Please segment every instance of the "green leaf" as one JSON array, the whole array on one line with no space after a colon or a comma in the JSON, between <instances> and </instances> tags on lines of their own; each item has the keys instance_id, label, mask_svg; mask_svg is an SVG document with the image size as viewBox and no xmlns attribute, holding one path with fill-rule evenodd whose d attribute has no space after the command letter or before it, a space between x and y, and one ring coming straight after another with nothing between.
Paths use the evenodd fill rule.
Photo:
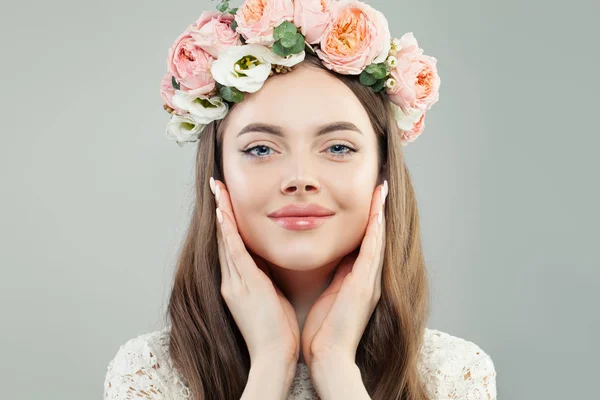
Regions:
<instances>
[{"instance_id":1,"label":"green leaf","mask_svg":"<svg viewBox=\"0 0 600 400\"><path fill-rule=\"evenodd\" d=\"M286 48L285 47L281 45L280 41L276 41L273 45L272 49L274 52L276 54L280 56L284 57L290 54L292 53L289 53L290 49Z\"/></svg>"},{"instance_id":2,"label":"green leaf","mask_svg":"<svg viewBox=\"0 0 600 400\"><path fill-rule=\"evenodd\" d=\"M176 81L174 76L172 76L172 85L175 89L180 90L180 84Z\"/></svg>"},{"instance_id":3,"label":"green leaf","mask_svg":"<svg viewBox=\"0 0 600 400\"><path fill-rule=\"evenodd\" d=\"M230 25L230 29L234 31L236 31L237 27L238 26L237 21L233 20L231 24Z\"/></svg>"},{"instance_id":4,"label":"green leaf","mask_svg":"<svg viewBox=\"0 0 600 400\"><path fill-rule=\"evenodd\" d=\"M361 72L361 73L359 77L360 81L363 85L370 86L376 83L377 79L372 76L374 75L369 74L366 70L366 69Z\"/></svg>"},{"instance_id":5,"label":"green leaf","mask_svg":"<svg viewBox=\"0 0 600 400\"><path fill-rule=\"evenodd\" d=\"M237 12L239 8L240 7L235 7L237 8L233 8L228 11L229 14L235 15Z\"/></svg>"},{"instance_id":6,"label":"green leaf","mask_svg":"<svg viewBox=\"0 0 600 400\"><path fill-rule=\"evenodd\" d=\"M283 35L279 40L279 41L283 47L290 48L296 45L296 35L288 32L287 32L283 34Z\"/></svg>"},{"instance_id":7,"label":"green leaf","mask_svg":"<svg viewBox=\"0 0 600 400\"><path fill-rule=\"evenodd\" d=\"M374 72L371 74L377 79L381 79L385 78L388 74L387 70L384 64L376 64L376 66Z\"/></svg>"},{"instance_id":8,"label":"green leaf","mask_svg":"<svg viewBox=\"0 0 600 400\"><path fill-rule=\"evenodd\" d=\"M240 91L234 87L223 86L220 90L219 92L222 98L227 101L231 102L236 103L240 102L244 100L244 94Z\"/></svg>"},{"instance_id":9,"label":"green leaf","mask_svg":"<svg viewBox=\"0 0 600 400\"><path fill-rule=\"evenodd\" d=\"M219 4L216 6L217 10L223 13L227 10L229 6L229 2L227 1L223 1L223 2Z\"/></svg>"},{"instance_id":10,"label":"green leaf","mask_svg":"<svg viewBox=\"0 0 600 400\"><path fill-rule=\"evenodd\" d=\"M374 90L372 91L378 92L382 90L384 88L386 79L380 79L373 85L370 87Z\"/></svg>"},{"instance_id":11,"label":"green leaf","mask_svg":"<svg viewBox=\"0 0 600 400\"><path fill-rule=\"evenodd\" d=\"M367 66L364 71L368 72L366 73L373 74L375 72L376 66L375 64L371 64Z\"/></svg>"},{"instance_id":12,"label":"green leaf","mask_svg":"<svg viewBox=\"0 0 600 400\"><path fill-rule=\"evenodd\" d=\"M289 21L285 21L282 23L274 29L274 33L273 36L275 40L281 39L286 33L293 34L297 33L297 29L295 25Z\"/></svg>"},{"instance_id":13,"label":"green leaf","mask_svg":"<svg viewBox=\"0 0 600 400\"><path fill-rule=\"evenodd\" d=\"M296 54L300 53L304 50L305 46L305 37L301 34L298 33L296 36L296 43L294 47L293 46L291 50L292 54Z\"/></svg>"}]
</instances>

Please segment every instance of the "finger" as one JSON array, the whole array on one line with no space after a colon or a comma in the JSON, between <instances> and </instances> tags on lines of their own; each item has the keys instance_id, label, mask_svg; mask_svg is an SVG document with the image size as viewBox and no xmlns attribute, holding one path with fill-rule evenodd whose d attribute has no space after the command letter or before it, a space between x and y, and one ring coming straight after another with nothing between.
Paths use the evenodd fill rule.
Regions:
<instances>
[{"instance_id":1,"label":"finger","mask_svg":"<svg viewBox=\"0 0 600 400\"><path fill-rule=\"evenodd\" d=\"M233 222L233 224L237 232L237 222L232 208L230 196L225 186L222 182L218 180L214 180L215 190L215 200L220 210L229 214Z\"/></svg>"},{"instance_id":2,"label":"finger","mask_svg":"<svg viewBox=\"0 0 600 400\"><path fill-rule=\"evenodd\" d=\"M357 277L358 282L364 282L366 285L371 275L371 264L374 262L377 249L379 230L378 215L376 213L370 218L366 233L361 244L360 251L355 263L352 273Z\"/></svg>"},{"instance_id":3,"label":"finger","mask_svg":"<svg viewBox=\"0 0 600 400\"><path fill-rule=\"evenodd\" d=\"M224 239L222 223L220 223L218 219L218 215L220 210L217 207L217 235L219 256L221 268L221 271L223 279L226 279L227 283L233 286L241 284L241 278L234 265L228 250L227 245Z\"/></svg>"},{"instance_id":4,"label":"finger","mask_svg":"<svg viewBox=\"0 0 600 400\"><path fill-rule=\"evenodd\" d=\"M386 198L389 191L387 181L385 181L383 186L382 201L383 202L381 212L381 223L379 227L379 232L378 243L376 253L379 256L377 257L370 276L371 280L374 284L376 289L380 291L381 281L381 276L385 257L386 235L386 226L385 203Z\"/></svg>"},{"instance_id":5,"label":"finger","mask_svg":"<svg viewBox=\"0 0 600 400\"><path fill-rule=\"evenodd\" d=\"M375 268L374 264L377 259L377 251L379 250L380 234L381 225L378 221L380 211L383 209L383 201L385 192L384 188L385 184L381 184L376 187L371 204L369 221L365 235L361 244L360 251L353 270L353 275L356 275L360 282L372 282L372 273Z\"/></svg>"},{"instance_id":6,"label":"finger","mask_svg":"<svg viewBox=\"0 0 600 400\"><path fill-rule=\"evenodd\" d=\"M256 266L235 226L234 227L232 217L226 211L220 210L223 217L223 222L221 226L226 249L228 256L240 277L242 284L247 287L252 286L260 285L259 277L260 275L256 273L257 269Z\"/></svg>"},{"instance_id":7,"label":"finger","mask_svg":"<svg viewBox=\"0 0 600 400\"><path fill-rule=\"evenodd\" d=\"M222 223L217 222L218 227L221 247L222 247L223 258L226 262L228 267L228 275L232 285L242 285L242 277L239 270L238 270L233 261L229 247L225 238L226 237L225 226L228 226L223 213L233 213L229 211L231 208L229 199L229 195L222 182L213 178L211 184L211 191L213 191L215 195L215 201L217 205L217 217L220 211L223 221ZM238 226L234 224L236 232ZM235 223L235 219L233 216L232 219Z\"/></svg>"},{"instance_id":8,"label":"finger","mask_svg":"<svg viewBox=\"0 0 600 400\"><path fill-rule=\"evenodd\" d=\"M381 279L382 273L384 266L385 257L386 239L385 228L386 230L386 221L385 214L383 214L382 221L380 228L380 237L377 250L376 251L378 256L375 262L375 265L370 275L371 283L372 281L375 289L375 293L379 296L381 293Z\"/></svg>"}]
</instances>

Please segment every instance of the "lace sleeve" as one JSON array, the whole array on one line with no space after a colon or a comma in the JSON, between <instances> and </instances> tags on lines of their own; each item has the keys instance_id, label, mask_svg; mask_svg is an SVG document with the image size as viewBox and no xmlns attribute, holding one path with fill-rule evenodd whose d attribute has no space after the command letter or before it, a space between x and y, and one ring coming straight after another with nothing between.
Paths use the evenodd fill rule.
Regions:
<instances>
[{"instance_id":1,"label":"lace sleeve","mask_svg":"<svg viewBox=\"0 0 600 400\"><path fill-rule=\"evenodd\" d=\"M491 357L476 344L472 342L438 330L428 329L425 336L425 341L421 349L421 361L419 368L429 396L433 400L496 400L496 372Z\"/></svg>"},{"instance_id":2,"label":"lace sleeve","mask_svg":"<svg viewBox=\"0 0 600 400\"><path fill-rule=\"evenodd\" d=\"M493 362L489 355L483 353L482 356L474 361L472 365L466 366L462 373L462 377L464 384L462 387L463 393L457 393L457 399L474 400L496 400L497 396L496 385L496 374Z\"/></svg>"},{"instance_id":3,"label":"lace sleeve","mask_svg":"<svg viewBox=\"0 0 600 400\"><path fill-rule=\"evenodd\" d=\"M150 347L147 341L140 338L133 338L120 347L116 355L108 364L104 385L104 400L142 399L163 399L167 397L166 389L157 372L159 365L155 354Z\"/></svg>"}]
</instances>

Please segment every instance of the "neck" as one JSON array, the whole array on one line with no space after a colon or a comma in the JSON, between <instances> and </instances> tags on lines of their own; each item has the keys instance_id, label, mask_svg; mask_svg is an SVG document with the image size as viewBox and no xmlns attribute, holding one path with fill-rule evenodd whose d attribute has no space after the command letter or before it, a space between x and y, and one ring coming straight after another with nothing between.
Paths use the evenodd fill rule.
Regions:
<instances>
[{"instance_id":1,"label":"neck","mask_svg":"<svg viewBox=\"0 0 600 400\"><path fill-rule=\"evenodd\" d=\"M271 263L265 260L271 274L272 280L279 288L291 304L294 309L298 322L300 333L302 333L307 315L310 309L315 302L329 286L332 280L338 265L343 257L340 258L320 267L303 270L285 268ZM298 363L305 364L303 354L302 345L300 345L300 354Z\"/></svg>"},{"instance_id":2,"label":"neck","mask_svg":"<svg viewBox=\"0 0 600 400\"><path fill-rule=\"evenodd\" d=\"M341 257L321 267L305 270L289 269L266 262L269 268L274 282L281 290L295 310L301 330L302 330L306 316L310 308L321 294L325 291L331 282L337 266L341 259Z\"/></svg>"}]
</instances>

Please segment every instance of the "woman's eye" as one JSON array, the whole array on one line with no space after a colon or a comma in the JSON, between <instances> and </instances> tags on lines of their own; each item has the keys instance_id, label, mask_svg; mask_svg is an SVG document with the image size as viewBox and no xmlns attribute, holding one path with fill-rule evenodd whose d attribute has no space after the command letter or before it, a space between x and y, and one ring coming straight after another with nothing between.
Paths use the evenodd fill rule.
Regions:
<instances>
[{"instance_id":1,"label":"woman's eye","mask_svg":"<svg viewBox=\"0 0 600 400\"><path fill-rule=\"evenodd\" d=\"M268 154L268 150L272 150L271 148L265 145L258 145L253 147L246 150L241 150L245 155L252 158L266 158L271 154ZM331 153L334 157L342 158L353 155L353 153L356 153L356 150L346 145L342 144L334 144L327 149L334 149ZM347 152L342 150L347 149ZM259 150L256 153L255 150Z\"/></svg>"},{"instance_id":2,"label":"woman's eye","mask_svg":"<svg viewBox=\"0 0 600 400\"><path fill-rule=\"evenodd\" d=\"M267 146L263 145L258 145L244 151L242 151L248 155L261 158L265 158L265 152L264 154L265 149L269 150L273 150ZM252 152L255 150L259 150L257 154Z\"/></svg>"}]
</instances>

